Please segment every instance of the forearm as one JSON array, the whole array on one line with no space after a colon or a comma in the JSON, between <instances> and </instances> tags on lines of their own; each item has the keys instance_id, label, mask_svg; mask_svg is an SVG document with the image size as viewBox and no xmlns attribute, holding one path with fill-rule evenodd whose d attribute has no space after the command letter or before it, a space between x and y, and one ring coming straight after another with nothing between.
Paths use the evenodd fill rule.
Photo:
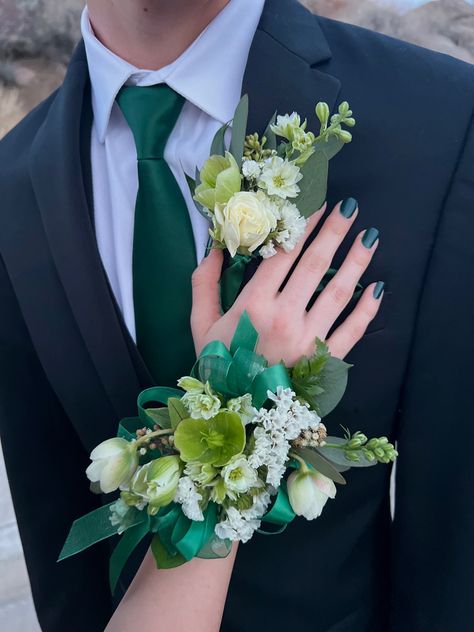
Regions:
<instances>
[{"instance_id":1,"label":"forearm","mask_svg":"<svg viewBox=\"0 0 474 632\"><path fill-rule=\"evenodd\" d=\"M191 629L195 632L219 632L223 610L238 545L234 545L231 552L227 558L210 560L197 558L175 569L158 570L151 551L146 555L133 581L109 623L105 632L120 632L124 630L139 629L143 632L158 632L172 630L176 632L186 632Z\"/></svg>"}]
</instances>

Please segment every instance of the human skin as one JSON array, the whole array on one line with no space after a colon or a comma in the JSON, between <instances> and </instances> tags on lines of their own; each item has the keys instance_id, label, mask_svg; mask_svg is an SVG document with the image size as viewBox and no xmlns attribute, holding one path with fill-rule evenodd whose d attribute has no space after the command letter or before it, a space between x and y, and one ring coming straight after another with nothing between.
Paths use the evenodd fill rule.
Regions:
<instances>
[{"instance_id":1,"label":"human skin","mask_svg":"<svg viewBox=\"0 0 474 632\"><path fill-rule=\"evenodd\" d=\"M177 59L224 7L230 0L89 0L87 4L92 27L97 38L111 51L137 68L152 70L160 69Z\"/></svg>"},{"instance_id":2,"label":"human skin","mask_svg":"<svg viewBox=\"0 0 474 632\"><path fill-rule=\"evenodd\" d=\"M301 251L305 239L290 253L279 252L274 257L263 261L232 307L225 315L221 315L218 284L222 265L222 251L215 249L204 259L193 275L193 306L191 320L194 340L197 354L209 341L217 339L229 343L241 314L246 309L260 335L258 349L272 364L283 358L289 365L313 350L315 337L325 339L333 355L343 358L360 339L379 309L382 297L374 298L375 282L366 288L353 311L328 339L327 334L349 301L361 276L368 266L379 243L378 238L370 249L362 244L363 232L359 233L340 268L310 310L306 310L307 304L356 218L358 211L349 220L341 214L338 204L322 225L316 237L302 256L282 292L281 286ZM170 630L177 632L218 632L237 549L236 544L227 559L212 560L196 559L173 570L158 570L149 551L131 585L107 627L105 632L119 632L130 629L139 629L143 632L158 632ZM306 238L323 218L325 206L311 217L306 232Z\"/></svg>"}]
</instances>

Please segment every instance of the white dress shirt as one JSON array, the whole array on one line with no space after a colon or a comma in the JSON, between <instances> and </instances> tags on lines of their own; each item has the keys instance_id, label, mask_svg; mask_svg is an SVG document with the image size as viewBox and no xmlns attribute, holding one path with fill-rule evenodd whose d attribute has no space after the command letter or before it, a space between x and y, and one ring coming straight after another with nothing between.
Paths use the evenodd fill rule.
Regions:
<instances>
[{"instance_id":1,"label":"white dress shirt","mask_svg":"<svg viewBox=\"0 0 474 632\"><path fill-rule=\"evenodd\" d=\"M188 208L192 225L198 262L203 258L208 237L208 221L196 210L184 174L194 177L196 167L200 168L209 155L210 146L215 133L222 124L229 122L241 97L242 82L251 43L259 21L265 0L231 0L189 47L172 63L158 70L143 70L135 67L107 49L95 36L90 25L87 8L83 11L81 25L91 82L93 117L91 152L94 216L98 248L113 291L131 336L136 340L133 297L132 261L134 214L138 185L136 150L132 133L115 101L118 92L124 84L143 86L165 83L187 99L165 148L164 157L179 184Z\"/></svg>"}]
</instances>

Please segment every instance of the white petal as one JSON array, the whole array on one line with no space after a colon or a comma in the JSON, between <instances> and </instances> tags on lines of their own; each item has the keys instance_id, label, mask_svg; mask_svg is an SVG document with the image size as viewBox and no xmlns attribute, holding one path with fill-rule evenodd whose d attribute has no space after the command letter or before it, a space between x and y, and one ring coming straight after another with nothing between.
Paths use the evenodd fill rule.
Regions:
<instances>
[{"instance_id":1,"label":"white petal","mask_svg":"<svg viewBox=\"0 0 474 632\"><path fill-rule=\"evenodd\" d=\"M123 439L119 437L115 437L104 441L94 448L90 456L92 460L107 458L112 457L122 452L127 448L128 442Z\"/></svg>"},{"instance_id":2,"label":"white petal","mask_svg":"<svg viewBox=\"0 0 474 632\"><path fill-rule=\"evenodd\" d=\"M336 494L336 487L333 481L319 472L315 472L312 477L318 489L329 497L333 499Z\"/></svg>"}]
</instances>

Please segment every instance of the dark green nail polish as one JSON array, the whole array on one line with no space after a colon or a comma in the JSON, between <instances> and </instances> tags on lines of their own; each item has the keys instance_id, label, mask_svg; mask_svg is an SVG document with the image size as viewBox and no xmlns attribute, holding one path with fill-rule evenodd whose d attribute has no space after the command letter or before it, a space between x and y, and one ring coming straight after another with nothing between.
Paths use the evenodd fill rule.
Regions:
<instances>
[{"instance_id":1,"label":"dark green nail polish","mask_svg":"<svg viewBox=\"0 0 474 632\"><path fill-rule=\"evenodd\" d=\"M379 236L379 231L375 228L368 228L364 233L362 239L362 243L366 248L370 249L374 244L378 238Z\"/></svg>"},{"instance_id":2,"label":"dark green nail polish","mask_svg":"<svg viewBox=\"0 0 474 632\"><path fill-rule=\"evenodd\" d=\"M381 296L383 292L385 285L384 281L380 281L376 283L376 284L373 291L373 297L378 300Z\"/></svg>"},{"instance_id":3,"label":"dark green nail polish","mask_svg":"<svg viewBox=\"0 0 474 632\"><path fill-rule=\"evenodd\" d=\"M344 200L343 200L340 206L340 212L344 217L348 219L353 216L358 207L358 203L356 199L350 197Z\"/></svg>"}]
</instances>

